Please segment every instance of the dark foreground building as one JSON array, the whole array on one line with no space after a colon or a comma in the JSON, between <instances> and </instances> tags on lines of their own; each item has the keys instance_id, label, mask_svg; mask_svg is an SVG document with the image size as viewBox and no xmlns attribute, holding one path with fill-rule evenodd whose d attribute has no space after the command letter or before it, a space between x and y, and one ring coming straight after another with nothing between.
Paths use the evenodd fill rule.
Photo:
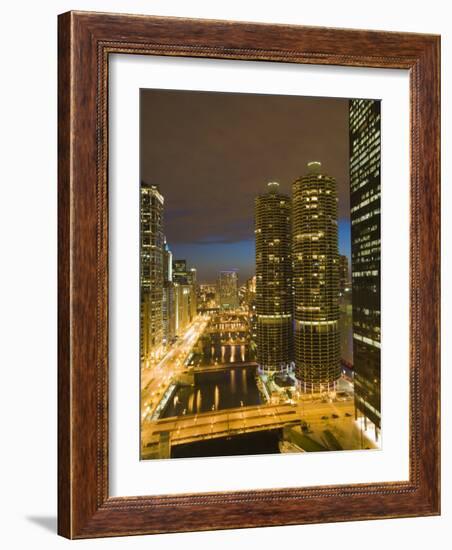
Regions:
<instances>
[{"instance_id":1,"label":"dark foreground building","mask_svg":"<svg viewBox=\"0 0 452 550\"><path fill-rule=\"evenodd\" d=\"M290 237L291 233L291 206L289 197L279 192L279 184L275 182L270 182L266 193L257 197L255 201L256 270L257 349L258 363L264 370L271 371L278 370L282 367L288 365L292 358L292 305Z\"/></svg>"},{"instance_id":2,"label":"dark foreground building","mask_svg":"<svg viewBox=\"0 0 452 550\"><path fill-rule=\"evenodd\" d=\"M380 200L381 194L380 177L380 102L360 99L350 100L350 162L352 269L353 337L353 350L355 377L355 403L357 412L364 416L365 422L369 420L374 424L377 437L381 424L380 381L380 228Z\"/></svg>"},{"instance_id":3,"label":"dark foreground building","mask_svg":"<svg viewBox=\"0 0 452 550\"><path fill-rule=\"evenodd\" d=\"M308 173L293 182L292 211L293 227L292 240L295 331L295 354L296 374L303 391L333 391L340 374L339 292L339 269L336 180L322 172L320 162L312 162L307 165Z\"/></svg>"}]
</instances>

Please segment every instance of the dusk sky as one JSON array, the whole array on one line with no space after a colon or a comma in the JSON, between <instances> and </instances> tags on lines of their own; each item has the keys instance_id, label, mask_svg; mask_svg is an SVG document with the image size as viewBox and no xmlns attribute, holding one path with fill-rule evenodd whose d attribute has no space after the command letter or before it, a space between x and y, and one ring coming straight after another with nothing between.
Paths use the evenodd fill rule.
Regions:
<instances>
[{"instance_id":1,"label":"dusk sky","mask_svg":"<svg viewBox=\"0 0 452 550\"><path fill-rule=\"evenodd\" d=\"M348 99L158 90L141 90L140 113L140 162L141 180L158 185L164 198L164 232L174 259L186 259L190 267L198 268L198 282L215 282L220 270L237 269L241 283L254 274L254 198L266 190L268 181L279 181L281 192L291 195L291 183L306 172L307 161L320 161L324 172L336 178L339 198L339 252L350 257L348 103Z\"/></svg>"}]
</instances>

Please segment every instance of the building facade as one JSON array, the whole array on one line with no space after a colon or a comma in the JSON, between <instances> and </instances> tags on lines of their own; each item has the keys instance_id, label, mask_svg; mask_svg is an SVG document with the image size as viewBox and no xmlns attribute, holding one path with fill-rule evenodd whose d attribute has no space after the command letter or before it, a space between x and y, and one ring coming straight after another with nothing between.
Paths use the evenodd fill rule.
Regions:
<instances>
[{"instance_id":1,"label":"building facade","mask_svg":"<svg viewBox=\"0 0 452 550\"><path fill-rule=\"evenodd\" d=\"M192 320L191 311L191 289L190 285L181 283L174 283L175 305L175 330L176 336L182 336L185 330Z\"/></svg>"},{"instance_id":2,"label":"building facade","mask_svg":"<svg viewBox=\"0 0 452 550\"><path fill-rule=\"evenodd\" d=\"M380 118L380 101L355 99L349 103L350 161L350 191L352 259L353 344L353 355L355 378L355 402L357 414L363 415L365 424L369 420L374 424L377 437L381 424L380 373L380 256L381 252L380 229L381 175L380 173L381 153Z\"/></svg>"},{"instance_id":3,"label":"building facade","mask_svg":"<svg viewBox=\"0 0 452 550\"><path fill-rule=\"evenodd\" d=\"M290 198L279 191L279 184L275 182L270 182L267 187L267 192L258 196L255 200L256 275L256 291L257 345L257 358L259 366L265 371L276 371L286 366L291 362L293 353L292 306L291 236L291 205Z\"/></svg>"},{"instance_id":4,"label":"building facade","mask_svg":"<svg viewBox=\"0 0 452 550\"><path fill-rule=\"evenodd\" d=\"M196 315L197 311L197 293L196 268L189 269L186 260L180 259L173 262L173 282L177 287L175 293L177 317L176 320L176 332L179 337L188 325L192 322Z\"/></svg>"},{"instance_id":5,"label":"building facade","mask_svg":"<svg viewBox=\"0 0 452 550\"><path fill-rule=\"evenodd\" d=\"M316 392L333 390L340 375L339 288L339 269L336 180L322 172L319 162L312 162L307 165L308 172L293 183L292 209L292 245L295 333L295 353L296 375L304 391Z\"/></svg>"},{"instance_id":6,"label":"building facade","mask_svg":"<svg viewBox=\"0 0 452 550\"><path fill-rule=\"evenodd\" d=\"M345 294L350 286L349 262L347 255L339 255L339 289L341 294Z\"/></svg>"},{"instance_id":7,"label":"building facade","mask_svg":"<svg viewBox=\"0 0 452 550\"><path fill-rule=\"evenodd\" d=\"M140 189L140 306L141 326L140 335L141 361L151 361L157 357L162 345L164 333L163 322L163 309L164 259L163 210L164 200L157 186L142 182Z\"/></svg>"},{"instance_id":8,"label":"building facade","mask_svg":"<svg viewBox=\"0 0 452 550\"><path fill-rule=\"evenodd\" d=\"M163 281L163 341L166 346L173 342L176 335L176 298L175 287L172 276L172 254L166 242L165 241L163 255L163 270L164 274Z\"/></svg>"},{"instance_id":9,"label":"building facade","mask_svg":"<svg viewBox=\"0 0 452 550\"><path fill-rule=\"evenodd\" d=\"M219 275L218 285L219 293L219 305L221 310L236 310L239 306L238 281L237 271L233 270L228 271L221 271Z\"/></svg>"}]
</instances>

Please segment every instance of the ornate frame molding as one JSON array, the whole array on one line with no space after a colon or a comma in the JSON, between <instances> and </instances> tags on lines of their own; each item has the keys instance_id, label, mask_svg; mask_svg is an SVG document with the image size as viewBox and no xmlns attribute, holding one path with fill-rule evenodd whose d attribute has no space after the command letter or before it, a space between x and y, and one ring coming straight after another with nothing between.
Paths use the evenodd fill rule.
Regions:
<instances>
[{"instance_id":1,"label":"ornate frame molding","mask_svg":"<svg viewBox=\"0 0 452 550\"><path fill-rule=\"evenodd\" d=\"M79 12L70 12L59 16L59 386L59 493L58 528L61 535L74 538L353 520L439 514L439 474L439 170L439 36L290 26ZM411 132L410 285L410 480L401 482L145 497L108 497L108 62L110 54L163 55L405 69L410 70Z\"/></svg>"}]
</instances>

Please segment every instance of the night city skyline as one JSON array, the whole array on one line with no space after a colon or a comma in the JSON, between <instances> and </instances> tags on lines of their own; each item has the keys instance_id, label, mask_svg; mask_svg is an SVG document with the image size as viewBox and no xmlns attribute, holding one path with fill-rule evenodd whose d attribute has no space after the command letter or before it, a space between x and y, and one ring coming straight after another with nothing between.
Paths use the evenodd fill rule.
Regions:
<instances>
[{"instance_id":1,"label":"night city skyline","mask_svg":"<svg viewBox=\"0 0 452 550\"><path fill-rule=\"evenodd\" d=\"M340 99L176 91L141 90L140 155L140 389L141 459L157 459L371 449L380 449L380 222L381 170L380 101L364 99Z\"/></svg>"},{"instance_id":2,"label":"night city skyline","mask_svg":"<svg viewBox=\"0 0 452 550\"><path fill-rule=\"evenodd\" d=\"M220 270L236 269L241 284L255 274L254 262L255 250L253 217L255 196L262 191L262 182L279 181L281 192L290 194L292 182L300 176L309 161L320 160L325 171L337 179L339 200L338 231L340 253L351 258L350 235L349 189L348 99L161 90L141 90L141 140L140 168L142 182L156 184L165 198L165 234L174 258L185 258L198 269L198 282L214 283ZM230 200L225 200L225 189ZM240 197L239 201L232 200L234 196Z\"/></svg>"}]
</instances>

